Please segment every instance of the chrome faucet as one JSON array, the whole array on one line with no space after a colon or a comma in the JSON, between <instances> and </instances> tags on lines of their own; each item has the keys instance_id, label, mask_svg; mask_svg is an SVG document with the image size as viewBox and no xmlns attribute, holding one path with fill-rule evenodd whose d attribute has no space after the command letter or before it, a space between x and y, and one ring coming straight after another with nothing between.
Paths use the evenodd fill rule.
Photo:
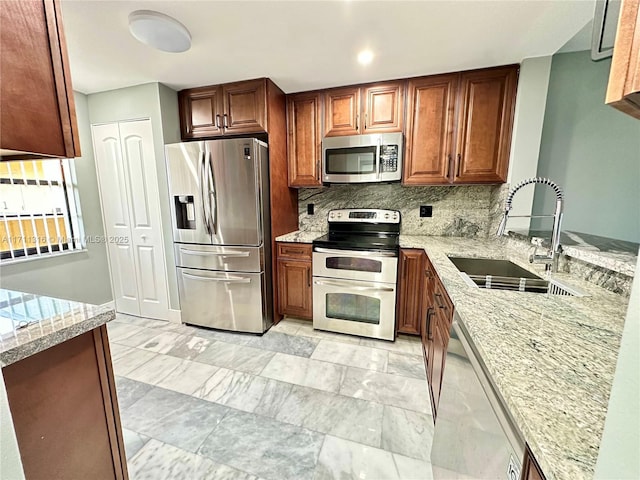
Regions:
<instances>
[{"instance_id":1,"label":"chrome faucet","mask_svg":"<svg viewBox=\"0 0 640 480\"><path fill-rule=\"evenodd\" d=\"M497 231L497 235L501 236L505 234L506 225L512 205L513 198L516 192L526 185L536 183L550 186L554 191L556 195L556 208L553 215L529 215L513 216L513 218L540 218L553 217L554 219L551 237L551 245L545 255L537 255L537 247L541 245L541 240L536 238L532 239L532 243L537 246L529 259L531 263L544 263L546 271L557 272L558 264L558 258L561 251L560 242L560 237L561 223L563 212L563 194L562 190L556 183L549 179L538 177L528 179L524 180L519 183L509 191L505 204L505 209L503 217Z\"/></svg>"}]
</instances>

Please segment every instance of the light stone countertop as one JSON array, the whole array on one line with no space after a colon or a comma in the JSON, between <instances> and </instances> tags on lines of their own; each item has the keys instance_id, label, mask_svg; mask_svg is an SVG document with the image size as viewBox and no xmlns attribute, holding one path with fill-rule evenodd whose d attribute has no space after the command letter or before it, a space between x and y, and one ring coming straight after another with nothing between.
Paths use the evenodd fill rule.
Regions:
<instances>
[{"instance_id":1,"label":"light stone countertop","mask_svg":"<svg viewBox=\"0 0 640 480\"><path fill-rule=\"evenodd\" d=\"M540 268L533 269L526 261L526 253L512 240L504 238L480 239L400 235L400 243L403 248L420 248L425 250L452 300L455 308L512 415L548 480L592 478L602 434L627 306L628 299L566 274L553 274L554 278L587 294L584 298L480 289L468 286L447 255L509 259L527 269L540 274Z\"/></svg>"},{"instance_id":2,"label":"light stone countertop","mask_svg":"<svg viewBox=\"0 0 640 480\"><path fill-rule=\"evenodd\" d=\"M303 243L312 243L313 240L325 234L327 232L315 231L298 230L293 232L276 237L276 241L284 242Z\"/></svg>"},{"instance_id":3,"label":"light stone countertop","mask_svg":"<svg viewBox=\"0 0 640 480\"><path fill-rule=\"evenodd\" d=\"M112 307L94 305L8 290L0 289L0 367L4 367L94 329L114 319L116 314Z\"/></svg>"}]
</instances>

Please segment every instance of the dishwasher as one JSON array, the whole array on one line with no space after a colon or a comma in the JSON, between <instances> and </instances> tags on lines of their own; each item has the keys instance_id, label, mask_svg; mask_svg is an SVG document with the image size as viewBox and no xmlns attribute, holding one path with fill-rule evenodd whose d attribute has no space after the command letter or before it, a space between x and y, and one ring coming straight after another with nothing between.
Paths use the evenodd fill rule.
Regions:
<instances>
[{"instance_id":1,"label":"dishwasher","mask_svg":"<svg viewBox=\"0 0 640 480\"><path fill-rule=\"evenodd\" d=\"M456 311L452 324L450 339L448 345L431 455L434 480L463 478L519 480L525 445L522 435L505 407L504 402L486 372L486 369Z\"/></svg>"}]
</instances>

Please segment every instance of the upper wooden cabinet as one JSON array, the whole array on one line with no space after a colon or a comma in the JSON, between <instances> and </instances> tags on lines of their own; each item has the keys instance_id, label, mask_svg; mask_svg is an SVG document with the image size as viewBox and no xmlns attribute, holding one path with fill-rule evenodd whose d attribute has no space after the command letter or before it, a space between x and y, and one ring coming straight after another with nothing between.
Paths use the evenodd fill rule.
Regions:
<instances>
[{"instance_id":1,"label":"upper wooden cabinet","mask_svg":"<svg viewBox=\"0 0 640 480\"><path fill-rule=\"evenodd\" d=\"M478 70L454 74L418 78L409 80L408 124L403 176L403 183L407 185L501 183L506 182L514 112L518 66L511 66Z\"/></svg>"},{"instance_id":2,"label":"upper wooden cabinet","mask_svg":"<svg viewBox=\"0 0 640 480\"><path fill-rule=\"evenodd\" d=\"M403 170L403 183L407 185L444 184L450 183L451 160L454 146L453 140L455 107L459 80L459 74L451 74L410 79L408 86L408 109L405 156Z\"/></svg>"},{"instance_id":3,"label":"upper wooden cabinet","mask_svg":"<svg viewBox=\"0 0 640 480\"><path fill-rule=\"evenodd\" d=\"M287 96L288 159L288 171L289 185L293 187L300 187L321 186L321 155L322 127L321 116L323 95L318 92L304 93Z\"/></svg>"},{"instance_id":4,"label":"upper wooden cabinet","mask_svg":"<svg viewBox=\"0 0 640 480\"><path fill-rule=\"evenodd\" d=\"M606 103L623 112L640 119L640 0L622 0L615 43L606 98Z\"/></svg>"},{"instance_id":5,"label":"upper wooden cabinet","mask_svg":"<svg viewBox=\"0 0 640 480\"><path fill-rule=\"evenodd\" d=\"M331 136L354 135L360 133L359 117L360 113L360 89L357 87L349 87L326 91L325 97L325 136Z\"/></svg>"},{"instance_id":6,"label":"upper wooden cabinet","mask_svg":"<svg viewBox=\"0 0 640 480\"><path fill-rule=\"evenodd\" d=\"M50 0L16 1L2 1L0 12L0 125L0 159L5 160L31 158L40 158L44 156L72 158L81 156L71 77L59 1Z\"/></svg>"},{"instance_id":7,"label":"upper wooden cabinet","mask_svg":"<svg viewBox=\"0 0 640 480\"><path fill-rule=\"evenodd\" d=\"M276 88L267 78L254 80L182 90L179 94L181 135L183 139L207 138L225 135L232 135L262 133L267 132L267 88Z\"/></svg>"},{"instance_id":8,"label":"upper wooden cabinet","mask_svg":"<svg viewBox=\"0 0 640 480\"><path fill-rule=\"evenodd\" d=\"M398 132L403 130L404 118L404 81L349 87L328 90L325 94L325 136L336 136L375 133Z\"/></svg>"},{"instance_id":9,"label":"upper wooden cabinet","mask_svg":"<svg viewBox=\"0 0 640 480\"><path fill-rule=\"evenodd\" d=\"M453 183L499 183L506 182L510 150L516 93L518 66L466 72L461 75L457 137L455 168L453 175Z\"/></svg>"}]
</instances>

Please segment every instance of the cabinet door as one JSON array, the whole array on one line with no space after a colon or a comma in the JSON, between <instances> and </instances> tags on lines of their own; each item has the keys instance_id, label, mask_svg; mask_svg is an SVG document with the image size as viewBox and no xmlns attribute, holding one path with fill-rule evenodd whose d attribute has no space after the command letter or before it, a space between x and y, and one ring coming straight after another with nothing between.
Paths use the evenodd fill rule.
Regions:
<instances>
[{"instance_id":1,"label":"cabinet door","mask_svg":"<svg viewBox=\"0 0 640 480\"><path fill-rule=\"evenodd\" d=\"M360 107L360 90L358 86L329 90L325 95L325 136L332 136L352 135L360 133L359 117Z\"/></svg>"},{"instance_id":2,"label":"cabinet door","mask_svg":"<svg viewBox=\"0 0 640 480\"><path fill-rule=\"evenodd\" d=\"M12 154L21 159L48 156L72 158L81 156L72 85L59 1L49 0L39 1L3 1L0 10L0 40L2 47L0 58L1 81L0 86L0 159L11 160Z\"/></svg>"},{"instance_id":3,"label":"cabinet door","mask_svg":"<svg viewBox=\"0 0 640 480\"><path fill-rule=\"evenodd\" d=\"M262 133L266 132L266 84L264 79L241 82L223 85L224 111L223 120L224 130L225 134Z\"/></svg>"},{"instance_id":4,"label":"cabinet door","mask_svg":"<svg viewBox=\"0 0 640 480\"><path fill-rule=\"evenodd\" d=\"M2 370L22 464L26 479L128 479L123 439L111 359L109 350L106 324L5 367Z\"/></svg>"},{"instance_id":5,"label":"cabinet door","mask_svg":"<svg viewBox=\"0 0 640 480\"><path fill-rule=\"evenodd\" d=\"M288 96L287 102L288 148L288 164L289 186L298 187L321 186L321 142L322 138L320 117L321 113L321 94L317 92Z\"/></svg>"},{"instance_id":6,"label":"cabinet door","mask_svg":"<svg viewBox=\"0 0 640 480\"><path fill-rule=\"evenodd\" d=\"M626 0L622 3L615 41L605 102L615 108L640 120L640 0Z\"/></svg>"},{"instance_id":7,"label":"cabinet door","mask_svg":"<svg viewBox=\"0 0 640 480\"><path fill-rule=\"evenodd\" d=\"M460 96L460 108L457 132L457 153L455 161L454 183L502 183L506 181L509 159L518 70L518 66L511 66L463 73L461 77Z\"/></svg>"},{"instance_id":8,"label":"cabinet door","mask_svg":"<svg viewBox=\"0 0 640 480\"><path fill-rule=\"evenodd\" d=\"M373 85L363 89L363 96L364 106L363 110L364 116L363 129L362 133L371 133L402 132L404 124L404 98L405 82L394 82L377 85Z\"/></svg>"},{"instance_id":9,"label":"cabinet door","mask_svg":"<svg viewBox=\"0 0 640 480\"><path fill-rule=\"evenodd\" d=\"M223 134L222 123L223 104L222 99L222 88L218 86L214 86L180 91L179 96L181 135L182 139L204 138L218 136Z\"/></svg>"},{"instance_id":10,"label":"cabinet door","mask_svg":"<svg viewBox=\"0 0 640 480\"><path fill-rule=\"evenodd\" d=\"M457 74L418 78L410 80L408 87L408 103L406 144L403 177L403 183L407 185L422 185L445 184L450 183L450 169L454 145L453 138L456 95L459 78Z\"/></svg>"},{"instance_id":11,"label":"cabinet door","mask_svg":"<svg viewBox=\"0 0 640 480\"><path fill-rule=\"evenodd\" d=\"M422 318L422 294L424 272L423 263L424 250L416 249L402 249L400 253L399 296L397 314L396 329L397 333L402 333L420 335L420 326Z\"/></svg>"},{"instance_id":12,"label":"cabinet door","mask_svg":"<svg viewBox=\"0 0 640 480\"><path fill-rule=\"evenodd\" d=\"M279 313L293 315L301 318L312 319L311 262L288 260L278 260L277 264L278 274L279 308Z\"/></svg>"}]
</instances>

